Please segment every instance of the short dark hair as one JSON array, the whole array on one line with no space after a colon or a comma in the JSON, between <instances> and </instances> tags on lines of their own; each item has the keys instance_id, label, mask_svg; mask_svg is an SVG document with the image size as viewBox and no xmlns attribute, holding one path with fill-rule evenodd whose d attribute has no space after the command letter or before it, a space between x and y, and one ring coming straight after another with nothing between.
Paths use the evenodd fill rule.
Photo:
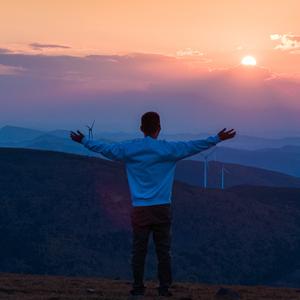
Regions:
<instances>
[{"instance_id":1,"label":"short dark hair","mask_svg":"<svg viewBox=\"0 0 300 300\"><path fill-rule=\"evenodd\" d=\"M141 118L141 130L146 134L152 134L156 132L160 127L160 117L158 113L156 112L151 111L143 114Z\"/></svg>"}]
</instances>

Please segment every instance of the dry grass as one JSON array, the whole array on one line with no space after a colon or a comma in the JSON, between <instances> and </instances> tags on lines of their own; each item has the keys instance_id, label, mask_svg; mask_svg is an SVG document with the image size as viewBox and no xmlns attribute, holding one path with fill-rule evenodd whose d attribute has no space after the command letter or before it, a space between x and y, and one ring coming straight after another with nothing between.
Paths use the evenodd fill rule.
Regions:
<instances>
[{"instance_id":1,"label":"dry grass","mask_svg":"<svg viewBox=\"0 0 300 300\"><path fill-rule=\"evenodd\" d=\"M131 285L130 281L112 280L97 278L85 278L54 276L22 275L24 274L8 274L2 273L0 276L0 299L11 300L68 300L91 299L98 300L123 300L127 299ZM240 293L242 300L293 300L300 299L300 289L276 288L261 286L250 287L246 286L230 286L230 288ZM219 285L194 284L188 283L174 283L172 289L174 296L170 299L185 300L204 300L213 299L216 292L220 287ZM144 300L157 299L156 286L156 282L146 282L148 288Z\"/></svg>"}]
</instances>

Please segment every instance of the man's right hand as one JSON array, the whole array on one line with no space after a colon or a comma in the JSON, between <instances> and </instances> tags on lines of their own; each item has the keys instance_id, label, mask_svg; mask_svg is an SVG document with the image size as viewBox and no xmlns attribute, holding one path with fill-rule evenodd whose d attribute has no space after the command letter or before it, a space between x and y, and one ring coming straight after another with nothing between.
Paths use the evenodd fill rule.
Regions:
<instances>
[{"instance_id":1,"label":"man's right hand","mask_svg":"<svg viewBox=\"0 0 300 300\"><path fill-rule=\"evenodd\" d=\"M77 133L76 133L72 131L70 133L70 138L74 141L80 143L81 143L83 138L84 138L84 134L82 133L78 130L77 129Z\"/></svg>"},{"instance_id":2,"label":"man's right hand","mask_svg":"<svg viewBox=\"0 0 300 300\"><path fill-rule=\"evenodd\" d=\"M235 129L233 129L226 131L226 128L225 128L219 132L218 135L221 141L222 141L233 138L236 134L237 133L233 130Z\"/></svg>"}]
</instances>

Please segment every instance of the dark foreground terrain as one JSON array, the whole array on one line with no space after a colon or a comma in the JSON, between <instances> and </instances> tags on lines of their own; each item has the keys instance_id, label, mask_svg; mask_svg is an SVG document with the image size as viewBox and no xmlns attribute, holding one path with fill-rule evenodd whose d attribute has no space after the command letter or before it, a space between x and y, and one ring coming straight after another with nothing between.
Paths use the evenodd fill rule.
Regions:
<instances>
[{"instance_id":1,"label":"dark foreground terrain","mask_svg":"<svg viewBox=\"0 0 300 300\"><path fill-rule=\"evenodd\" d=\"M0 272L30 274L112 278L118 277L127 280L131 278L130 261L131 255L130 198L126 175L122 164L96 158L53 152L19 149L0 149ZM173 212L172 243L173 276L175 281L199 282L211 284L252 285L278 286L300 288L300 189L246 186L234 187L223 190L217 189L204 189L179 182L174 183L172 208ZM151 240L146 264L145 279L150 280L156 278L156 259L153 244Z\"/></svg>"},{"instance_id":2,"label":"dark foreground terrain","mask_svg":"<svg viewBox=\"0 0 300 300\"><path fill-rule=\"evenodd\" d=\"M43 276L18 274L0 273L0 299L15 300L59 300L70 299L74 300L85 299L114 300L123 300L127 299L131 285L130 281L113 280L98 278L70 277L54 276ZM263 286L228 286L186 283L180 282L174 282L172 289L174 296L168 299L189 300L202 300L215 299L215 295L220 287L226 287L238 292L241 300L293 300L300 299L300 289L282 288L274 288ZM160 298L156 294L156 283L152 281L146 281L147 291L144 299L153 299ZM228 298L219 298L223 300Z\"/></svg>"}]
</instances>

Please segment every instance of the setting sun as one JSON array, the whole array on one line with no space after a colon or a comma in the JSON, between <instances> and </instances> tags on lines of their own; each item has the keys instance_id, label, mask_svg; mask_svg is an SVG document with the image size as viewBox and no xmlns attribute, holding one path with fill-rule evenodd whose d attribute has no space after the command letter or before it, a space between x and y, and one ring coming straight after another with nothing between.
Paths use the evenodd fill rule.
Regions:
<instances>
[{"instance_id":1,"label":"setting sun","mask_svg":"<svg viewBox=\"0 0 300 300\"><path fill-rule=\"evenodd\" d=\"M247 56L243 57L243 58L241 62L241 64L245 65L254 66L256 65L256 59L252 56Z\"/></svg>"}]
</instances>

